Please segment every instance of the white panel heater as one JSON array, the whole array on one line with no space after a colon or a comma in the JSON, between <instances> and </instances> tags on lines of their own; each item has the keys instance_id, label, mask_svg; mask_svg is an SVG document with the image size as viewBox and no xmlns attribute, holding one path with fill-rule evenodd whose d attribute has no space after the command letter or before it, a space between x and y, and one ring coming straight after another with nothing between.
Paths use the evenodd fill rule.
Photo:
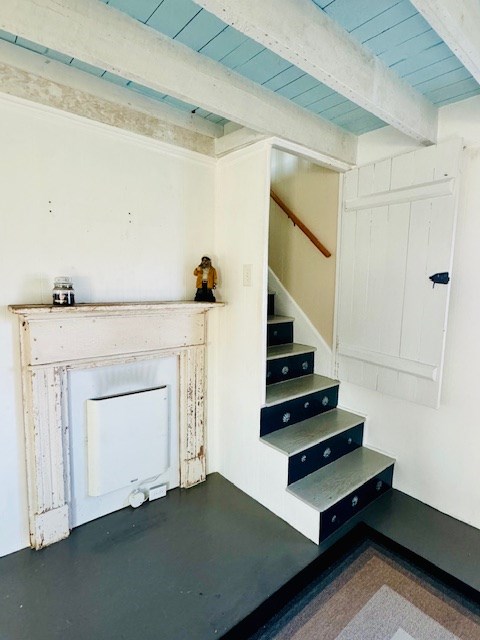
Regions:
<instances>
[{"instance_id":1,"label":"white panel heater","mask_svg":"<svg viewBox=\"0 0 480 640\"><path fill-rule=\"evenodd\" d=\"M168 390L166 386L142 391L95 399L87 400L88 476L88 492L90 496L100 496L128 486L136 487L142 482L164 473L169 466L169 429Z\"/></svg>"}]
</instances>

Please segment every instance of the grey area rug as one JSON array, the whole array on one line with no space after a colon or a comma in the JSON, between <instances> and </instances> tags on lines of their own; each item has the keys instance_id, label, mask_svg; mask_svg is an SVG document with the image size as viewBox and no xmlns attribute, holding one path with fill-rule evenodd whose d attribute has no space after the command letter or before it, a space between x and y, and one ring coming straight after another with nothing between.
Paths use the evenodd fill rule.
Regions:
<instances>
[{"instance_id":1,"label":"grey area rug","mask_svg":"<svg viewBox=\"0 0 480 640\"><path fill-rule=\"evenodd\" d=\"M480 640L480 606L464 598L448 587L432 578L401 558L371 542L366 542L324 577L309 586L256 633L250 640Z\"/></svg>"}]
</instances>

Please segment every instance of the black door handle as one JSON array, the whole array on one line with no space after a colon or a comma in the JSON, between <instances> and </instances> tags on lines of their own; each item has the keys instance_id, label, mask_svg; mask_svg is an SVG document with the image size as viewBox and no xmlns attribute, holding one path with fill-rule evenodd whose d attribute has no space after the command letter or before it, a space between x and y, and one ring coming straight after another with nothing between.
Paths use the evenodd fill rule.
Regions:
<instances>
[{"instance_id":1,"label":"black door handle","mask_svg":"<svg viewBox=\"0 0 480 640\"><path fill-rule=\"evenodd\" d=\"M437 273L430 276L429 278L432 282L434 287L436 283L437 284L441 284L445 285L449 283L450 279L449 274L448 272L440 272L442 273Z\"/></svg>"}]
</instances>

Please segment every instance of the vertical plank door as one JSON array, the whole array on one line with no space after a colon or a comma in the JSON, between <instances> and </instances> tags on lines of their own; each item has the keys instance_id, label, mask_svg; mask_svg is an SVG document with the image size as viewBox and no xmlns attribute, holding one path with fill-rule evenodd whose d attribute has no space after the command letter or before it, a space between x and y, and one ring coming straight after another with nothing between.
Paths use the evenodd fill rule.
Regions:
<instances>
[{"instance_id":1,"label":"vertical plank door","mask_svg":"<svg viewBox=\"0 0 480 640\"><path fill-rule=\"evenodd\" d=\"M344 176L340 255L336 358L337 374L340 379L427 406L439 407L450 284L433 284L430 278L433 274L447 272L451 275L462 141L455 139L352 170Z\"/></svg>"}]
</instances>

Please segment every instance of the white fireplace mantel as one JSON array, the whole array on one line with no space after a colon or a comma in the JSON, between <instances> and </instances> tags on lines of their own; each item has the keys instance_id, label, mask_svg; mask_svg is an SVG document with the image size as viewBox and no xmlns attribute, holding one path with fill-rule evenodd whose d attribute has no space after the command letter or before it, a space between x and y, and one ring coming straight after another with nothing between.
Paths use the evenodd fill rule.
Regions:
<instances>
[{"instance_id":1,"label":"white fireplace mantel","mask_svg":"<svg viewBox=\"0 0 480 640\"><path fill-rule=\"evenodd\" d=\"M70 465L68 412L68 370L118 364L175 355L179 362L179 394L180 486L186 488L205 480L205 364L206 312L222 303L173 302L146 302L142 303L112 303L80 304L68 307L45 305L12 305L8 309L19 316L25 433L26 439L30 533L31 546L38 549L67 537L70 532Z\"/></svg>"}]
</instances>

